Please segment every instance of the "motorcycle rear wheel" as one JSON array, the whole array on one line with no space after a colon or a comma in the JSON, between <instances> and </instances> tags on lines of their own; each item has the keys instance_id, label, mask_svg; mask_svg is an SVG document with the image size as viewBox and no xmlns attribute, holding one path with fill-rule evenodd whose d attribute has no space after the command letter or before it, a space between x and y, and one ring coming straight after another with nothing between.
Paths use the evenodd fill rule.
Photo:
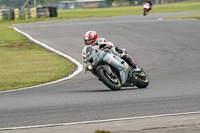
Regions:
<instances>
[{"instance_id":1,"label":"motorcycle rear wheel","mask_svg":"<svg viewBox=\"0 0 200 133\"><path fill-rule=\"evenodd\" d=\"M111 77L107 76L106 71L102 68L101 68L97 71L97 75L102 82L108 87L112 90L115 91L119 91L121 88L121 83L119 79L120 78L116 78L115 80L109 78ZM115 81L117 82L114 82Z\"/></svg>"}]
</instances>

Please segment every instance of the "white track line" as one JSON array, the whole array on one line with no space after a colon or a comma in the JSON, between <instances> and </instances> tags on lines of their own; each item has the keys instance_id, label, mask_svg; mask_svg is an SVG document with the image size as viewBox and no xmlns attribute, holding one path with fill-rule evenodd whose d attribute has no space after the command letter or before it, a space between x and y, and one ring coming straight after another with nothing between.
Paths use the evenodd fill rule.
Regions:
<instances>
[{"instance_id":1,"label":"white track line","mask_svg":"<svg viewBox=\"0 0 200 133\"><path fill-rule=\"evenodd\" d=\"M52 127L57 126L64 126L71 125L86 124L91 124L95 123L108 122L117 121L132 120L140 119L155 118L163 117L178 116L185 115L200 114L200 111L196 112L187 112L183 113L167 114L160 115L148 116L135 117L123 118L110 119L102 120L86 121L81 122L65 123L54 124L40 125L30 126L14 127L4 128L0 128L0 131L7 130L12 130L23 129L38 128Z\"/></svg>"},{"instance_id":2,"label":"white track line","mask_svg":"<svg viewBox=\"0 0 200 133\"><path fill-rule=\"evenodd\" d=\"M179 20L198 20L200 19L190 18L185 18L187 19L180 18L177 18L173 19L165 19L168 20L172 20L170 21ZM158 20L164 20L164 18L158 18Z\"/></svg>"},{"instance_id":3,"label":"white track line","mask_svg":"<svg viewBox=\"0 0 200 133\"><path fill-rule=\"evenodd\" d=\"M0 94L3 93L7 92L16 91L28 89L38 87L47 85L56 83L69 79L73 77L79 73L83 70L83 65L73 58L57 50L50 47L45 44L40 42L32 37L26 33L22 31L15 27L13 27L13 29L29 38L32 41L47 49L60 55L70 60L78 66L76 67L78 67L76 71L67 77L51 82L38 85L24 88L13 90L4 91L0 92Z\"/></svg>"}]
</instances>

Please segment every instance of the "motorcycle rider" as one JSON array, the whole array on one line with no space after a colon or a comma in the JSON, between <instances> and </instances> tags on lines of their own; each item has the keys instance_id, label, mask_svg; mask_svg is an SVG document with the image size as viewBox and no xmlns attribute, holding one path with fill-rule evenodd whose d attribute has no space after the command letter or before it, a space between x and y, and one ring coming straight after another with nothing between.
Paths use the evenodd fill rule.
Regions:
<instances>
[{"instance_id":1,"label":"motorcycle rider","mask_svg":"<svg viewBox=\"0 0 200 133\"><path fill-rule=\"evenodd\" d=\"M151 1L152 0L147 0L143 3L146 4L144 3L149 3L150 7L149 10L153 9L152 8L152 4L153 5Z\"/></svg>"},{"instance_id":2,"label":"motorcycle rider","mask_svg":"<svg viewBox=\"0 0 200 133\"><path fill-rule=\"evenodd\" d=\"M124 60L131 66L134 68L136 68L137 65L136 64L131 58L131 57L128 56L126 51L125 49L121 49L117 47L116 46L115 48L113 43L106 40L104 39L106 38L98 38L96 31L87 31L84 35L84 40L86 47L85 45L82 51L82 55L84 59L84 66L86 66L86 62L85 61L86 57L86 53L85 52L87 47L90 45L94 46L95 45L99 45L99 49L103 49L107 47L110 48L111 48L112 53L118 56Z\"/></svg>"}]
</instances>

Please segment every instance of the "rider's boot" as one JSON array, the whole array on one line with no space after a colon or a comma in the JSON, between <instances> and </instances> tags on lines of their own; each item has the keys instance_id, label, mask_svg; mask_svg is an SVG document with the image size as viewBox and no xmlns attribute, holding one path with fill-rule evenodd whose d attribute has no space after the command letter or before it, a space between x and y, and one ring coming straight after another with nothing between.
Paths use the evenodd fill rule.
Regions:
<instances>
[{"instance_id":1,"label":"rider's boot","mask_svg":"<svg viewBox=\"0 0 200 133\"><path fill-rule=\"evenodd\" d=\"M136 68L137 64L131 59L132 58L127 55L127 54L123 54L125 55L121 58L124 59L131 67Z\"/></svg>"}]
</instances>

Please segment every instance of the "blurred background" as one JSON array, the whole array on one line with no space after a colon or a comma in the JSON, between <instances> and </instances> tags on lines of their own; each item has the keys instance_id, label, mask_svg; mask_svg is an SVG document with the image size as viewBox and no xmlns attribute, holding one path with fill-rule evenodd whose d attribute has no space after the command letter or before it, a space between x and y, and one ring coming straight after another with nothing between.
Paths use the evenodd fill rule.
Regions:
<instances>
[{"instance_id":1,"label":"blurred background","mask_svg":"<svg viewBox=\"0 0 200 133\"><path fill-rule=\"evenodd\" d=\"M51 6L57 7L58 10L71 9L90 8L99 8L103 7L120 6L127 6L140 5L146 0L0 0L0 7L1 9L14 8L22 8L24 4L26 4L26 8L38 7ZM178 2L187 1L196 1L194 0L151 0L153 4L162 4ZM195 0L198 1L200 0Z\"/></svg>"},{"instance_id":2,"label":"blurred background","mask_svg":"<svg viewBox=\"0 0 200 133\"><path fill-rule=\"evenodd\" d=\"M136 6L141 6L145 0L64 0L15 0L0 0L0 20L7 20L26 19L41 18L41 17L45 18L52 17L57 17L58 15L57 10L64 10L85 9L97 8L110 7L115 7ZM199 2L200 0L151 0L153 4L153 5L173 3L182 2Z\"/></svg>"}]
</instances>

